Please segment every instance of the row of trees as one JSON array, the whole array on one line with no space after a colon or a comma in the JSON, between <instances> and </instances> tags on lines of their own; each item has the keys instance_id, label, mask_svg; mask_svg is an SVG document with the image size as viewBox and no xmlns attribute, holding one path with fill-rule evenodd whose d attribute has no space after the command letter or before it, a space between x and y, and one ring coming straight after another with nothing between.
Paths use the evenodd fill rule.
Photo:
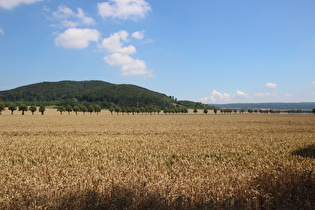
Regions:
<instances>
[{"instance_id":1,"label":"row of trees","mask_svg":"<svg viewBox=\"0 0 315 210\"><path fill-rule=\"evenodd\" d=\"M65 106L59 106L57 107L57 111L62 115L63 112L68 112L69 116L72 111L75 112L76 116L78 113L78 112L82 112L84 115L87 111L88 112L91 114L94 112L98 114L97 115L101 112L101 107L99 105L93 104L95 105L91 104L87 106L81 105L83 106L73 106L69 105Z\"/></svg>"},{"instance_id":2,"label":"row of trees","mask_svg":"<svg viewBox=\"0 0 315 210\"><path fill-rule=\"evenodd\" d=\"M148 106L144 106L136 108L137 107L127 107L113 106L109 108L109 110L111 113L112 115L115 111L116 114L122 113L123 114L127 113L128 114L132 113L134 115L135 113L140 114L140 113L145 114L160 114L161 111L160 107L152 105ZM164 114L181 114L188 113L188 109L185 107L177 107L173 108L165 108L163 111Z\"/></svg>"},{"instance_id":3,"label":"row of trees","mask_svg":"<svg viewBox=\"0 0 315 210\"><path fill-rule=\"evenodd\" d=\"M25 104L21 104L18 106L15 105L15 104L11 104L8 106L8 110L10 110L12 115L13 115L14 111L18 110L17 109L22 112L22 115L24 115L28 110L32 112L32 116L33 115L35 114L33 113L37 111L37 107L33 105L29 107ZM45 106L41 105L38 110L43 116L46 109ZM3 113L1 112L5 110L5 104L2 102L0 102L0 115Z\"/></svg>"},{"instance_id":4,"label":"row of trees","mask_svg":"<svg viewBox=\"0 0 315 210\"><path fill-rule=\"evenodd\" d=\"M162 110L157 106L152 105L148 106L144 106L139 108L132 107L128 107L112 106L109 109L112 115L115 111L116 114L122 113L120 114L128 114L132 113L134 115L135 113L139 114L140 113L145 114L143 113L150 114L160 114L161 110L165 114L184 114L188 113L188 109L185 107L178 107L166 108ZM102 111L100 105L96 104L91 104L87 106L81 105L83 106L73 106L69 105L56 107L58 112L62 115L63 112L68 112L69 116L71 112L75 112L76 116L81 111L84 115L87 111L91 114L94 112L98 114ZM15 110L21 111L23 116L27 111L31 111L33 116L35 111L37 111L37 107L33 105L28 107L26 104L21 104L17 107L15 104L11 104L7 107L9 111L10 109L12 116ZM280 113L280 110L266 109L248 109L247 112L250 113ZM238 111L240 114L245 113L243 109L239 110L235 109L220 109L214 108L214 112L216 115L218 111L225 114L227 113L231 114L233 112L236 114ZM46 109L45 106L41 105L38 110L43 116ZM5 103L0 102L0 116L5 109ZM302 113L302 110L287 110L286 113ZM206 114L208 113L208 109L204 109L202 113ZM197 114L198 110L195 108L193 112ZM315 114L315 108L313 108L311 112Z\"/></svg>"}]
</instances>

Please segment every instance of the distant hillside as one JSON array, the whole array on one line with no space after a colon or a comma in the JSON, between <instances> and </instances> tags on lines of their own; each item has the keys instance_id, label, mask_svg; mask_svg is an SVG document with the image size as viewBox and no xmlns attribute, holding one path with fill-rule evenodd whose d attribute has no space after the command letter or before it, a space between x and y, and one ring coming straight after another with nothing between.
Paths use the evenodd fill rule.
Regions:
<instances>
[{"instance_id":1,"label":"distant hillside","mask_svg":"<svg viewBox=\"0 0 315 210\"><path fill-rule=\"evenodd\" d=\"M314 108L315 106L315 102L303 102L299 103L243 103L223 104L211 104L217 107L223 108L238 109L242 109L246 110L251 108L252 109L266 109L285 110L299 109L304 110L310 110Z\"/></svg>"},{"instance_id":2,"label":"distant hillside","mask_svg":"<svg viewBox=\"0 0 315 210\"><path fill-rule=\"evenodd\" d=\"M137 107L153 105L161 107L185 106L176 101L174 97L170 97L164 94L152 91L138 86L126 84L119 84L119 85L101 81L61 81L59 82L45 82L28 85L5 91L0 91L0 101L4 101L6 104L13 103L19 104L24 103L28 105L41 105L39 104L48 105L78 105L92 103L98 104L103 107L107 108L113 105L118 105L124 107ZM200 106L200 103L190 102L189 106L185 107L189 108L193 108L197 105Z\"/></svg>"}]
</instances>

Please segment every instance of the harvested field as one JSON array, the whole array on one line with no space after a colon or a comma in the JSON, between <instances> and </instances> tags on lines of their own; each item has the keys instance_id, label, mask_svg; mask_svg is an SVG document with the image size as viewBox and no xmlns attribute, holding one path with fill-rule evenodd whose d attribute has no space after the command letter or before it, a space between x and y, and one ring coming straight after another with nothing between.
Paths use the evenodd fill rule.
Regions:
<instances>
[{"instance_id":1,"label":"harvested field","mask_svg":"<svg viewBox=\"0 0 315 210\"><path fill-rule=\"evenodd\" d=\"M78 115L65 113L61 115L54 110L48 110L45 116L28 114L23 116L17 113L10 115L7 111L0 116L0 209L32 209L36 208L59 209L175 209L243 208L256 209L315 209L315 161L314 156L315 134L315 115L307 114L292 115L281 114L177 115L111 115L103 110L100 115L92 114Z\"/></svg>"}]
</instances>

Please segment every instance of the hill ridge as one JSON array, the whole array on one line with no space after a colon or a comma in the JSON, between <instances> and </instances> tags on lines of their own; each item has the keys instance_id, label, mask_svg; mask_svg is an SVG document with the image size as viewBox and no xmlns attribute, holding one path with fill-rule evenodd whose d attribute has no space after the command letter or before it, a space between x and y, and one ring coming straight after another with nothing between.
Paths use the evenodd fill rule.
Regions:
<instances>
[{"instance_id":1,"label":"hill ridge","mask_svg":"<svg viewBox=\"0 0 315 210\"><path fill-rule=\"evenodd\" d=\"M185 106L188 108L203 108L205 107L209 109L213 108L211 106L195 102L185 101L181 105L181 101L177 101L174 97L165 94L150 90L146 88L131 84L115 84L98 80L88 80L80 81L65 80L57 82L48 82L46 81L22 86L4 91L0 91L0 101L4 101L6 104L11 103L15 103L19 104L24 103L28 105L37 105L41 104L46 105L76 105L92 103L98 104L105 108L115 105L133 107L147 106L154 105L163 108L176 106Z\"/></svg>"}]
</instances>

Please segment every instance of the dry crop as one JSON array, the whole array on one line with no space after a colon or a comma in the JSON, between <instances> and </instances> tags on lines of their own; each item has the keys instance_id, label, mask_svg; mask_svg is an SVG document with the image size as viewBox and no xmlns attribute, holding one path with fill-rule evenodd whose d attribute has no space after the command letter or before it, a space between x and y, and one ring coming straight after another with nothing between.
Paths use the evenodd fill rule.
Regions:
<instances>
[{"instance_id":1,"label":"dry crop","mask_svg":"<svg viewBox=\"0 0 315 210\"><path fill-rule=\"evenodd\" d=\"M12 115L5 113L0 116L0 209L7 209L128 209L205 209L238 208L261 209L315 209L314 147L315 143L315 115L306 114L294 115L283 114L273 115L255 114L233 115L111 115L104 111L99 115L59 115L56 111L48 110L47 115Z\"/></svg>"}]
</instances>

